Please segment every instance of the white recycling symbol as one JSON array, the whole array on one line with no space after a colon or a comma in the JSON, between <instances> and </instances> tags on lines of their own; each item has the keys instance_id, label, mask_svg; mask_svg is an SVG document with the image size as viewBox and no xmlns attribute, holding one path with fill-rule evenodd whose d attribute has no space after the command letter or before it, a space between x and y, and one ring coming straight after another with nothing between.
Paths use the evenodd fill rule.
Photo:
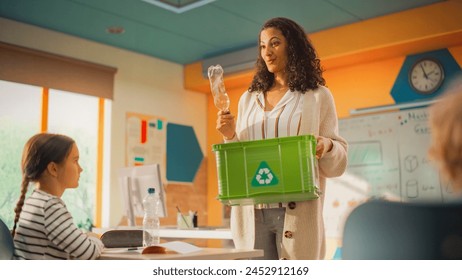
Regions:
<instances>
[{"instance_id":1,"label":"white recycling symbol","mask_svg":"<svg viewBox=\"0 0 462 280\"><path fill-rule=\"evenodd\" d=\"M258 183L262 185L265 184L270 184L272 180L274 177L269 168L260 168L255 178L258 182ZM264 174L267 176L262 176ZM267 178L262 178L265 177Z\"/></svg>"}]
</instances>

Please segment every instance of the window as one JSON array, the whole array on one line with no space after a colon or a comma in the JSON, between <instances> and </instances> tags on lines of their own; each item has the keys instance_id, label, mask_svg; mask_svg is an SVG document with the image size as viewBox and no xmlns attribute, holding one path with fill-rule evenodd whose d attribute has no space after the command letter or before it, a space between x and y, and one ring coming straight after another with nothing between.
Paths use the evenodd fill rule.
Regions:
<instances>
[{"instance_id":1,"label":"window","mask_svg":"<svg viewBox=\"0 0 462 280\"><path fill-rule=\"evenodd\" d=\"M0 217L10 229L12 227L14 219L14 208L19 197L22 178L20 165L22 152L25 142L34 134L40 130L40 115L41 93L42 89L39 87L9 82L0 80L0 179Z\"/></svg>"},{"instance_id":2,"label":"window","mask_svg":"<svg viewBox=\"0 0 462 280\"><path fill-rule=\"evenodd\" d=\"M62 198L65 202L69 210L72 214L75 222L80 228L90 228L93 222L95 204L97 153L98 115L98 98L96 97L56 90L49 90L49 97L48 126L48 131L52 133L61 133L69 136L75 140L79 150L80 158L79 162L83 170L80 177L78 189L70 189L65 191Z\"/></svg>"},{"instance_id":3,"label":"window","mask_svg":"<svg viewBox=\"0 0 462 280\"><path fill-rule=\"evenodd\" d=\"M94 223L97 185L97 158L99 114L99 105L100 99L96 97L56 90L49 90L48 99L48 106L43 107L46 112L42 112L42 88L38 87L8 82L0 81L0 133L1 137L0 142L5 149L0 149L0 206L0 217L4 220L8 227L12 228L14 220L14 208L19 197L21 179L20 162L23 147L28 138L40 131L42 116L47 116L48 121L47 125L47 132L65 134L74 139L79 147L80 157L80 163L83 169L80 179L78 188L66 190L62 198L73 216L75 223L81 228L88 229Z\"/></svg>"},{"instance_id":4,"label":"window","mask_svg":"<svg viewBox=\"0 0 462 280\"><path fill-rule=\"evenodd\" d=\"M28 138L41 131L47 131L69 135L78 143L81 156L80 162L84 170L75 196L66 192L63 197L75 220L76 224L82 227L87 227L95 217L95 226L101 226L103 170L103 149L108 149L110 145L103 143L111 125L104 126L105 120L110 120L110 101L113 96L114 75L118 69L112 67L11 44L0 42L0 120L0 143L4 145L0 149L0 216L11 229L14 218L14 208L18 198L21 181L20 160L23 147ZM40 85L47 88L29 86L24 84ZM4 81L14 81L20 84ZM62 90L47 90L51 88ZM104 160L108 161L108 154ZM84 94L69 93L76 92Z\"/></svg>"}]
</instances>

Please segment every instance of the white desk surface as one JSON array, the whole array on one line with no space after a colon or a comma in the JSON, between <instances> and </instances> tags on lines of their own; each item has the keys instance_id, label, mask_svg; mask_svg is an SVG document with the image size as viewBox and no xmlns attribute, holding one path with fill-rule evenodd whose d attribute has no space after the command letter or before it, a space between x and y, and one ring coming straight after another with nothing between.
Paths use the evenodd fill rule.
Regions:
<instances>
[{"instance_id":1,"label":"white desk surface","mask_svg":"<svg viewBox=\"0 0 462 280\"><path fill-rule=\"evenodd\" d=\"M182 254L177 253L157 254L141 254L140 252L132 251L122 252L116 253L103 251L99 259L102 260L223 260L242 259L246 259L263 256L263 250L243 250L239 249L217 248L204 248L201 251L192 253Z\"/></svg>"},{"instance_id":2,"label":"white desk surface","mask_svg":"<svg viewBox=\"0 0 462 280\"><path fill-rule=\"evenodd\" d=\"M159 232L160 238L182 238L189 239L187 238L206 239L232 239L231 232L229 228L215 228L211 227L187 229L178 229L173 226L171 227L161 227ZM112 230L143 229L140 227L136 227L120 226L116 228L93 228L93 232L98 234L102 234L107 231Z\"/></svg>"}]
</instances>

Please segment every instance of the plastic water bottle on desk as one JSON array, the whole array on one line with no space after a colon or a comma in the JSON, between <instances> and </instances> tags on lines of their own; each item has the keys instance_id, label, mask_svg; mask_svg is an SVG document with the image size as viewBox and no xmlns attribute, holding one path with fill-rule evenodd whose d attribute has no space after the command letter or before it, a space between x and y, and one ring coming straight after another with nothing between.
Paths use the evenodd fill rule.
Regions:
<instances>
[{"instance_id":1,"label":"plastic water bottle on desk","mask_svg":"<svg viewBox=\"0 0 462 280\"><path fill-rule=\"evenodd\" d=\"M223 74L224 72L220 64L215 66L211 65L208 69L208 75L210 83L211 89L214 99L214 103L217 108L222 111L228 111L229 109L230 101L225 88L223 78Z\"/></svg>"},{"instance_id":2,"label":"plastic water bottle on desk","mask_svg":"<svg viewBox=\"0 0 462 280\"><path fill-rule=\"evenodd\" d=\"M148 188L148 192L147 196L143 200L144 213L143 224L143 247L151 246L154 245L158 245L160 242L159 231L160 223L158 214L159 204L160 204L159 195L155 192L155 188Z\"/></svg>"}]
</instances>

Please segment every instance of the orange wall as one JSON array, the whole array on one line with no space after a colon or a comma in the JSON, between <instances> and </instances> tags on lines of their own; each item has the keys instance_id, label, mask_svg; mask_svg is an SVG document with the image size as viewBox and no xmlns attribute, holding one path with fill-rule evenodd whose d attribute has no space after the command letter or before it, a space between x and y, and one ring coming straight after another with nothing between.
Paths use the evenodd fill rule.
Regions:
<instances>
[{"instance_id":1,"label":"orange wall","mask_svg":"<svg viewBox=\"0 0 462 280\"><path fill-rule=\"evenodd\" d=\"M360 64L347 67L336 68L325 72L324 76L327 85L333 94L337 109L338 118L347 117L350 111L352 109L390 104L394 103L393 98L389 95L395 79L405 58L401 57L386 60Z\"/></svg>"},{"instance_id":2,"label":"orange wall","mask_svg":"<svg viewBox=\"0 0 462 280\"><path fill-rule=\"evenodd\" d=\"M348 117L351 109L370 107L392 104L395 103L390 93L398 74L405 59L405 56L395 58L370 62L327 70L324 74L328 88L332 91L337 108L339 118ZM457 62L462 66L462 43L460 46L450 47L448 49Z\"/></svg>"},{"instance_id":3,"label":"orange wall","mask_svg":"<svg viewBox=\"0 0 462 280\"><path fill-rule=\"evenodd\" d=\"M450 0L444 2L353 24L308 35L318 51L322 64L326 70L324 74L327 84L333 93L339 117L347 117L352 109L385 105L395 103L389 94L406 55L415 54L438 49L447 48L461 66L462 63L462 1ZM217 192L217 183L215 159L211 149L211 145L223 141L215 129L215 125L217 109L213 106L213 100L210 93L208 80L201 76L201 62L185 65L185 88L209 94L208 103L207 143L210 148L207 152L208 212L208 225L221 225L223 212L221 204L216 200ZM225 75L225 85L231 100L231 112L237 112L237 105L239 97L247 89L252 77L252 70L242 73Z\"/></svg>"},{"instance_id":4,"label":"orange wall","mask_svg":"<svg viewBox=\"0 0 462 280\"><path fill-rule=\"evenodd\" d=\"M454 47L448 49L451 53L453 57L454 57L458 64L462 66L462 45Z\"/></svg>"}]
</instances>

